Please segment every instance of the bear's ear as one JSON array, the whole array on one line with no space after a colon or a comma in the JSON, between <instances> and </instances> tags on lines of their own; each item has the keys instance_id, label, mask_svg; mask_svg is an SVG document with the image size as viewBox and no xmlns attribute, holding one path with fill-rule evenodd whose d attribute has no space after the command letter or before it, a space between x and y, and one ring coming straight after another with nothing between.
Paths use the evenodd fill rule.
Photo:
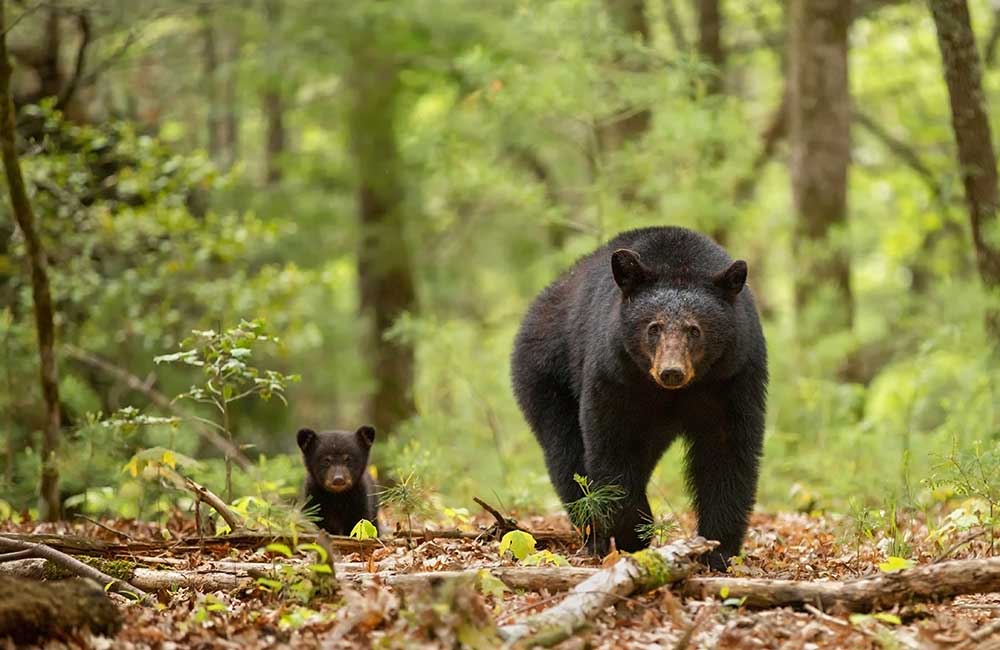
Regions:
<instances>
[{"instance_id":1,"label":"bear's ear","mask_svg":"<svg viewBox=\"0 0 1000 650\"><path fill-rule=\"evenodd\" d=\"M746 262L742 260L736 260L728 268L716 275L713 279L713 283L724 292L728 297L733 298L741 292L745 284L747 276L748 270Z\"/></svg>"},{"instance_id":2,"label":"bear's ear","mask_svg":"<svg viewBox=\"0 0 1000 650\"><path fill-rule=\"evenodd\" d=\"M297 443L301 450L306 451L313 446L317 438L316 432L311 429L303 428L297 432Z\"/></svg>"},{"instance_id":3,"label":"bear's ear","mask_svg":"<svg viewBox=\"0 0 1000 650\"><path fill-rule=\"evenodd\" d=\"M653 277L653 272L641 262L639 253L629 249L618 249L611 255L611 263L614 280L625 296L629 295Z\"/></svg>"},{"instance_id":4,"label":"bear's ear","mask_svg":"<svg viewBox=\"0 0 1000 650\"><path fill-rule=\"evenodd\" d=\"M356 431L356 435L361 439L364 444L369 447L373 445L375 438L375 434L376 432L374 427L367 425L363 425Z\"/></svg>"}]
</instances>

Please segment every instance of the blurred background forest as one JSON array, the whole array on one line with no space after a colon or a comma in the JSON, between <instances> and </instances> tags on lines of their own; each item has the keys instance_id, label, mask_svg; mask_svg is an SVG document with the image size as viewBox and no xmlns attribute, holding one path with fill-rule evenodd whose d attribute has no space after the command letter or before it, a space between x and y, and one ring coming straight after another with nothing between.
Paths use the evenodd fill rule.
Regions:
<instances>
[{"instance_id":1,"label":"blurred background forest","mask_svg":"<svg viewBox=\"0 0 1000 650\"><path fill-rule=\"evenodd\" d=\"M418 475L440 506L469 507L472 494L534 512L558 508L540 453L509 388L509 356L515 329L532 296L577 258L623 229L655 224L678 224L708 233L748 264L770 345L771 389L759 508L839 511L895 503L912 508L973 496L990 508L1000 502L1000 420L995 289L1000 279L995 169L965 174L959 160L935 17L947 28L952 2L793 0L513 0L279 1L8 1L7 35L21 164L49 264L58 377L58 440L49 436L63 509L155 519L177 501L130 464L151 447L198 460L190 474L223 492L222 442L196 420L146 425L138 415L212 414L171 398L203 380L199 367L153 362L196 330L223 330L260 318L279 342L254 345L251 364L302 377L278 400L244 399L227 411L228 426L247 459L233 477L233 496L292 498L303 475L293 435L297 428L379 427L373 460L382 478ZM0 515L36 507L45 435L53 426L40 387L29 256L4 192L0 238ZM1000 97L1000 6L970 1L987 115ZM656 510L687 508L678 447L663 460L649 491ZM962 179L986 193L968 199ZM100 425L98 413L114 416L121 426Z\"/></svg>"}]
</instances>

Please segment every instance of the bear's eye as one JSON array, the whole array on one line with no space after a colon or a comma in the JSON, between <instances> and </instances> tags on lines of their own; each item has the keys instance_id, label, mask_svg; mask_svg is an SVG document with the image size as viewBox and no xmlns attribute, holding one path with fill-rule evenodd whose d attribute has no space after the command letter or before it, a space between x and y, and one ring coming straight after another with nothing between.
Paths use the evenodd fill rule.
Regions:
<instances>
[{"instance_id":1,"label":"bear's eye","mask_svg":"<svg viewBox=\"0 0 1000 650\"><path fill-rule=\"evenodd\" d=\"M656 322L648 324L647 331L648 337L654 338L658 337L662 332L663 328L661 324Z\"/></svg>"},{"instance_id":2,"label":"bear's eye","mask_svg":"<svg viewBox=\"0 0 1000 650\"><path fill-rule=\"evenodd\" d=\"M702 333L700 329L697 325L691 325L687 327L688 335L692 338L696 339L700 337Z\"/></svg>"},{"instance_id":3,"label":"bear's eye","mask_svg":"<svg viewBox=\"0 0 1000 650\"><path fill-rule=\"evenodd\" d=\"M346 464L350 461L350 455L348 454L342 454L341 457L342 462Z\"/></svg>"}]
</instances>

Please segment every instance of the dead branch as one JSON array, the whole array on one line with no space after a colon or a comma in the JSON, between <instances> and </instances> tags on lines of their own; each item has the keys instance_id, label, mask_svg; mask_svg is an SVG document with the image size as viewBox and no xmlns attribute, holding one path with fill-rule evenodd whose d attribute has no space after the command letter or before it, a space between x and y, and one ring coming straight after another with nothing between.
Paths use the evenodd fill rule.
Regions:
<instances>
[{"instance_id":1,"label":"dead branch","mask_svg":"<svg viewBox=\"0 0 1000 650\"><path fill-rule=\"evenodd\" d=\"M72 100L80 85L86 63L86 57L92 38L91 20L87 11L81 10L76 16L81 37L81 41L77 51L72 75L58 96L55 106L56 110L64 110Z\"/></svg>"},{"instance_id":2,"label":"dead branch","mask_svg":"<svg viewBox=\"0 0 1000 650\"><path fill-rule=\"evenodd\" d=\"M144 381L127 370L119 367L108 361L74 345L64 343L61 347L62 351L75 360L90 366L123 382L128 388L144 395L161 410L191 422L196 432L208 442L227 455L243 470L250 468L253 464L239 449L214 430L206 426L198 425L196 421L192 421L186 412L176 407L168 397L150 386Z\"/></svg>"},{"instance_id":3,"label":"dead branch","mask_svg":"<svg viewBox=\"0 0 1000 650\"><path fill-rule=\"evenodd\" d=\"M143 590L107 574L64 553L43 544L28 542L6 536L0 536L0 548L11 551L30 550L34 557L44 559L78 576L94 580L103 586L108 584L113 591L128 593L141 599L148 596Z\"/></svg>"},{"instance_id":4,"label":"dead branch","mask_svg":"<svg viewBox=\"0 0 1000 650\"><path fill-rule=\"evenodd\" d=\"M478 497L473 497L473 501L479 505L496 519L493 528L498 538L508 532L515 530L520 530L524 532L528 532L518 524L516 520L505 516L492 506Z\"/></svg>"},{"instance_id":5,"label":"dead branch","mask_svg":"<svg viewBox=\"0 0 1000 650\"><path fill-rule=\"evenodd\" d=\"M231 532L235 533L246 529L239 517L220 497L204 486L185 476L183 476L184 485L195 494L196 499L207 504L219 513L219 514L229 527Z\"/></svg>"},{"instance_id":6,"label":"dead branch","mask_svg":"<svg viewBox=\"0 0 1000 650\"><path fill-rule=\"evenodd\" d=\"M613 566L595 573L574 587L569 595L557 605L498 629L500 636L509 644L520 643L527 647L538 645L547 647L565 640L595 617L602 610L622 597L651 590L686 577L695 565L696 557L714 548L717 544L699 537L688 540L680 540L663 547L623 556Z\"/></svg>"},{"instance_id":7,"label":"dead branch","mask_svg":"<svg viewBox=\"0 0 1000 650\"><path fill-rule=\"evenodd\" d=\"M816 582L718 577L700 577L687 580L681 587L683 595L696 598L716 598L722 589L728 589L728 598L745 598L744 606L758 608L815 605L825 610L839 608L854 612L886 609L894 605L925 601L938 601L961 595L1000 591L1000 558L956 560L920 566L907 570L851 581Z\"/></svg>"}]
</instances>

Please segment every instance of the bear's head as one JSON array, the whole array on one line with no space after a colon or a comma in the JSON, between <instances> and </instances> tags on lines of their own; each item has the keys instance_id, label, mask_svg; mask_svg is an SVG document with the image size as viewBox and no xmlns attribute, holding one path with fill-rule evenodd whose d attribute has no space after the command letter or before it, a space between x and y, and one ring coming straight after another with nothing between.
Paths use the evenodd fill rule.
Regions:
<instances>
[{"instance_id":1,"label":"bear's head","mask_svg":"<svg viewBox=\"0 0 1000 650\"><path fill-rule=\"evenodd\" d=\"M354 432L346 431L335 431L317 432L307 428L300 429L297 434L297 442L302 452L306 469L316 484L331 493L339 493L350 489L360 481L367 468L370 450L375 438L375 429L370 426L362 426Z\"/></svg>"},{"instance_id":2,"label":"bear's head","mask_svg":"<svg viewBox=\"0 0 1000 650\"><path fill-rule=\"evenodd\" d=\"M747 264L739 259L710 277L693 277L654 269L644 264L637 252L627 249L618 249L611 255L611 266L614 279L621 293L620 319L625 349L641 370L662 388L672 390L684 388L707 372L731 346L736 329L734 304L745 284L747 273Z\"/></svg>"}]
</instances>

